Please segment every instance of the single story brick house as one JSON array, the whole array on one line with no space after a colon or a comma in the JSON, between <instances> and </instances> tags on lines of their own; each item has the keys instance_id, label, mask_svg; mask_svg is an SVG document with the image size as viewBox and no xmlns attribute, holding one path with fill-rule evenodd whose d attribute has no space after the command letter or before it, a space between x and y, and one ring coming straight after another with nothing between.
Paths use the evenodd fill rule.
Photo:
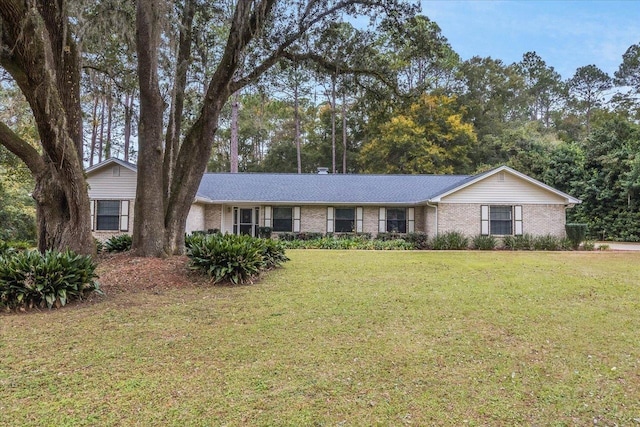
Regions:
<instances>
[{"instance_id":1,"label":"single story brick house","mask_svg":"<svg viewBox=\"0 0 640 427\"><path fill-rule=\"evenodd\" d=\"M380 232L423 232L432 237L450 231L458 231L469 236L484 235L504 236L526 234L565 236L566 209L581 202L577 199L506 166L502 166L478 175L380 175L328 174L325 169L317 174L229 173L208 173L204 175L187 219L186 232L217 229L224 233L257 235L258 227L271 227L275 234L283 232L308 232L331 233L358 232L376 234ZM120 233L132 233L134 212L137 168L134 164L111 158L87 169L93 231L96 237L103 240Z\"/></svg>"}]
</instances>

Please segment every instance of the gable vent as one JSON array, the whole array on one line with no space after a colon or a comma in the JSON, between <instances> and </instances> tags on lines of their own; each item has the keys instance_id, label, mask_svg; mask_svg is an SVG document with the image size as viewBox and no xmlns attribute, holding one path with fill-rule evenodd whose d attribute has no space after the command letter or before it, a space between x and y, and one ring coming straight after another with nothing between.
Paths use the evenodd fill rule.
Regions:
<instances>
[{"instance_id":1,"label":"gable vent","mask_svg":"<svg viewBox=\"0 0 640 427\"><path fill-rule=\"evenodd\" d=\"M504 182L505 178L505 173L503 172L499 172L497 175L497 180L500 182Z\"/></svg>"}]
</instances>

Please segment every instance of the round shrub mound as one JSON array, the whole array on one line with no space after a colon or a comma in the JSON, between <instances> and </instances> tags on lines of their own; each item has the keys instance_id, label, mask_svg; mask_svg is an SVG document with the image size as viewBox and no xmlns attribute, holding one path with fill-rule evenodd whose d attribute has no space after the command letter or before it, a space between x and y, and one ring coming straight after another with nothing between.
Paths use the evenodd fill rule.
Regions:
<instances>
[{"instance_id":1,"label":"round shrub mound","mask_svg":"<svg viewBox=\"0 0 640 427\"><path fill-rule=\"evenodd\" d=\"M56 251L48 251L43 254L37 251L24 251L11 253L0 257L0 306L10 309L21 308L46 307L50 308L64 306L69 301L82 299L88 294L95 291L100 292L95 271L96 266L91 257L78 255L71 251L60 252Z\"/></svg>"},{"instance_id":2,"label":"round shrub mound","mask_svg":"<svg viewBox=\"0 0 640 427\"><path fill-rule=\"evenodd\" d=\"M284 247L281 243L272 240L255 238L247 236L213 234L192 236L186 238L187 254L190 260L190 268L208 275L216 283L225 281L234 284L250 283L263 271L278 267L288 260L286 256Z\"/></svg>"}]
</instances>

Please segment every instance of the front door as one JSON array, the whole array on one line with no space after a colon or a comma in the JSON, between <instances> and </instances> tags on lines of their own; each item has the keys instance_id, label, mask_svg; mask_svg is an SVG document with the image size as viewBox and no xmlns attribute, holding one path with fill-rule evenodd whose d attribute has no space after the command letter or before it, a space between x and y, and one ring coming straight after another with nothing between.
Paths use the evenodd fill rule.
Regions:
<instances>
[{"instance_id":1,"label":"front door","mask_svg":"<svg viewBox=\"0 0 640 427\"><path fill-rule=\"evenodd\" d=\"M257 228L259 216L259 208L240 208L236 207L234 210L234 234L243 234L253 236L255 237L257 234Z\"/></svg>"}]
</instances>

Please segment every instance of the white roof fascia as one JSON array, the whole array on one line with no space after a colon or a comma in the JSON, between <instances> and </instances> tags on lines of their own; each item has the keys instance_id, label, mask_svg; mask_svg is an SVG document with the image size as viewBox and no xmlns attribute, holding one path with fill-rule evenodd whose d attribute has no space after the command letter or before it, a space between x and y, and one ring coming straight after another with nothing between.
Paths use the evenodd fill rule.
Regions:
<instances>
[{"instance_id":1,"label":"white roof fascia","mask_svg":"<svg viewBox=\"0 0 640 427\"><path fill-rule=\"evenodd\" d=\"M196 196L193 203L213 204L216 202L208 198L199 196Z\"/></svg>"},{"instance_id":2,"label":"white roof fascia","mask_svg":"<svg viewBox=\"0 0 640 427\"><path fill-rule=\"evenodd\" d=\"M99 163L89 167L89 168L85 169L85 173L89 174L97 170L107 166L112 163L117 163L117 164L126 168L134 172L137 172L137 169L130 164L119 159L115 158L109 158Z\"/></svg>"},{"instance_id":3,"label":"white roof fascia","mask_svg":"<svg viewBox=\"0 0 640 427\"><path fill-rule=\"evenodd\" d=\"M445 192L427 201L435 203L440 202L442 198L474 184L498 173L505 171L517 176L530 183L540 187L565 199L565 204L580 204L582 201L569 195L545 184L527 175L517 171L505 165L503 165L493 170L483 174L472 180Z\"/></svg>"}]
</instances>

